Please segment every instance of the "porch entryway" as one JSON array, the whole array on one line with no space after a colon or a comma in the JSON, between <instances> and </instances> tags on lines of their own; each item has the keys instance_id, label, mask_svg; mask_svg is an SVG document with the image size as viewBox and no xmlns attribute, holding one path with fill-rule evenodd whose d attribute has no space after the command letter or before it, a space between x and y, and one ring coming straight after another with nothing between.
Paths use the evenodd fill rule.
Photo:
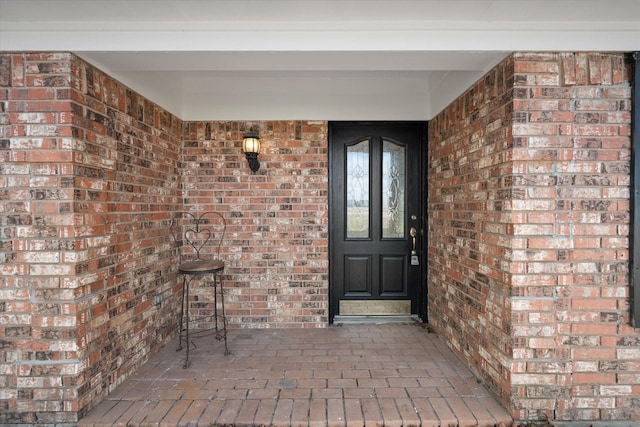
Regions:
<instances>
[{"instance_id":1,"label":"porch entryway","mask_svg":"<svg viewBox=\"0 0 640 427\"><path fill-rule=\"evenodd\" d=\"M80 427L123 425L189 425L210 426L221 425L326 426L473 426L484 427L512 423L510 416L448 348L438 335L430 333L422 323L360 324L329 327L325 329L239 329L228 333L230 356L224 356L224 349L220 342L200 338L190 356L191 366L183 370L183 354L175 351L178 343L172 342L120 386L78 423Z\"/></svg>"},{"instance_id":2,"label":"porch entryway","mask_svg":"<svg viewBox=\"0 0 640 427\"><path fill-rule=\"evenodd\" d=\"M425 236L424 232L426 175L423 160L427 143L427 122L329 122L330 205L330 320L347 315L417 315L426 321Z\"/></svg>"}]
</instances>

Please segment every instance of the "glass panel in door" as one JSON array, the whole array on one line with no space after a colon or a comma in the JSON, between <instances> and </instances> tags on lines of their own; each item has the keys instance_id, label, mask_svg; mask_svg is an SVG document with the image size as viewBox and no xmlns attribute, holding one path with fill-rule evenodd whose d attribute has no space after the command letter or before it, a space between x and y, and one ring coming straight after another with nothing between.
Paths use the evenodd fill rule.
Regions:
<instances>
[{"instance_id":1,"label":"glass panel in door","mask_svg":"<svg viewBox=\"0 0 640 427\"><path fill-rule=\"evenodd\" d=\"M401 238L405 238L405 202L406 174L405 147L388 140L383 140L382 173L382 237L386 239Z\"/></svg>"},{"instance_id":2,"label":"glass panel in door","mask_svg":"<svg viewBox=\"0 0 640 427\"><path fill-rule=\"evenodd\" d=\"M346 168L346 237L351 239L366 238L370 238L370 196L369 192L370 178L369 174L370 164L370 145L368 140L364 140L347 147Z\"/></svg>"}]
</instances>

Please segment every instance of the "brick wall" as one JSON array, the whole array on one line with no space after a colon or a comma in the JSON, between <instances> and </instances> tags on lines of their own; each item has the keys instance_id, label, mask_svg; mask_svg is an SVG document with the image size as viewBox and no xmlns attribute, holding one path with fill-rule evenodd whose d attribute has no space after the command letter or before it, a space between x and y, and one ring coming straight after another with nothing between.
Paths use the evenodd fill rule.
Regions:
<instances>
[{"instance_id":1,"label":"brick wall","mask_svg":"<svg viewBox=\"0 0 640 427\"><path fill-rule=\"evenodd\" d=\"M228 226L222 257L226 262L227 312L232 327L325 327L328 320L328 214L327 122L254 122L263 142L262 169L252 175L239 148L247 123L184 123L75 56L67 53L0 54L0 190L3 196L1 224L0 331L3 349L0 376L0 423L73 423L176 334L179 287L175 272L178 255L168 225L174 213L184 210L194 212L212 208L226 215ZM194 298L209 298L210 288L203 287ZM161 292L164 298L161 305L153 305L154 297Z\"/></svg>"},{"instance_id":2,"label":"brick wall","mask_svg":"<svg viewBox=\"0 0 640 427\"><path fill-rule=\"evenodd\" d=\"M0 54L0 189L3 199L0 221L0 338L2 345L0 372L0 423L72 423L152 355L175 332L179 305L175 265L178 255L168 227L170 216L183 209L194 212L214 207L228 218L228 232L222 255L227 265L224 276L231 327L323 327L328 316L328 212L327 123L301 121L184 123L73 55L61 53ZM640 419L640 335L629 326L629 288L628 283L630 78L621 54L512 54L430 123L429 188L429 317L434 326L519 420L539 418L601 420ZM252 175L240 150L242 135L251 124L260 131L263 145L262 168ZM165 295L162 305L152 305L157 292ZM208 297L206 286L193 296Z\"/></svg>"},{"instance_id":3,"label":"brick wall","mask_svg":"<svg viewBox=\"0 0 640 427\"><path fill-rule=\"evenodd\" d=\"M630 73L623 54L525 54L511 55L430 123L429 205L430 215L429 311L431 320L456 350L490 386L517 419L598 420L640 420L640 334L630 326L629 287Z\"/></svg>"},{"instance_id":4,"label":"brick wall","mask_svg":"<svg viewBox=\"0 0 640 427\"><path fill-rule=\"evenodd\" d=\"M328 321L328 181L327 122L293 121L263 122L200 122L185 124L184 175L184 210L194 212L213 209L223 214L227 222L227 235L221 250L221 258L225 260L226 266L223 278L226 289L226 313L231 327L274 328L327 327ZM253 175L241 150L243 133L252 126L260 133L262 147L260 156L261 168ZM194 300L210 300L210 288L204 287L194 294Z\"/></svg>"},{"instance_id":5,"label":"brick wall","mask_svg":"<svg viewBox=\"0 0 640 427\"><path fill-rule=\"evenodd\" d=\"M513 74L513 59L509 57L429 123L428 187L428 245L428 308L429 320L453 347L473 368L507 407L511 393L510 369L512 348L511 336L510 285L507 260L511 244L512 213L509 204L512 197L511 142Z\"/></svg>"},{"instance_id":6,"label":"brick wall","mask_svg":"<svg viewBox=\"0 0 640 427\"><path fill-rule=\"evenodd\" d=\"M179 201L179 162L182 122L71 54L60 53L4 54L0 54L0 167L1 217L0 335L3 349L0 376L0 423L71 423L138 367L175 332L177 304L174 259L176 253L166 227L168 215ZM154 294L164 292L167 297L161 307L152 305Z\"/></svg>"}]
</instances>

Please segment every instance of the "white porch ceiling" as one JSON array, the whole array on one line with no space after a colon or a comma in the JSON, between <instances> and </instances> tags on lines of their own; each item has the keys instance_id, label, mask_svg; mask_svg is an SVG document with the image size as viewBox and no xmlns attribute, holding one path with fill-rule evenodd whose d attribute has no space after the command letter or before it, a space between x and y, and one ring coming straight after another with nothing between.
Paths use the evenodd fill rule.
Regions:
<instances>
[{"instance_id":1,"label":"white porch ceiling","mask_svg":"<svg viewBox=\"0 0 640 427\"><path fill-rule=\"evenodd\" d=\"M640 51L640 0L421 0L0 0L0 51L54 50L72 51L184 120L267 120L290 119L353 120L429 120L511 51Z\"/></svg>"}]
</instances>

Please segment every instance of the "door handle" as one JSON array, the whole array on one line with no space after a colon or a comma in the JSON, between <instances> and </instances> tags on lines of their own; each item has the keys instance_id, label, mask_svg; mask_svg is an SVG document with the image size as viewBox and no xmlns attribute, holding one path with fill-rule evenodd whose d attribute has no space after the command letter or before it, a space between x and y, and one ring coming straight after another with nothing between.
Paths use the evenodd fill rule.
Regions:
<instances>
[{"instance_id":1,"label":"door handle","mask_svg":"<svg viewBox=\"0 0 640 427\"><path fill-rule=\"evenodd\" d=\"M415 227L411 227L410 230L410 235L412 238L412 249L411 254L414 255L416 254L416 239L417 231Z\"/></svg>"}]
</instances>

